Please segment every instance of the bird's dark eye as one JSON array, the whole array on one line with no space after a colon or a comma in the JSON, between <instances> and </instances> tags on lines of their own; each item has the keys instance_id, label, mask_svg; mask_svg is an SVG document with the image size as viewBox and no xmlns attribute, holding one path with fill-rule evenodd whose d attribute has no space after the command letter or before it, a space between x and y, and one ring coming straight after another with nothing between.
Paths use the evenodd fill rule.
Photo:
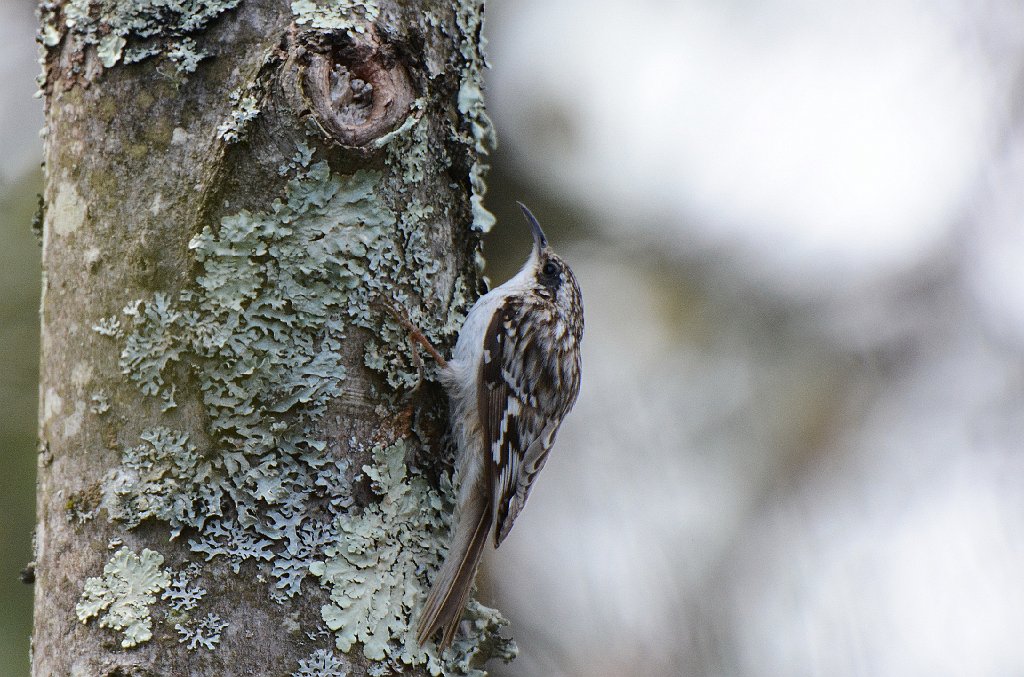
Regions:
<instances>
[{"instance_id":1,"label":"bird's dark eye","mask_svg":"<svg viewBox=\"0 0 1024 677\"><path fill-rule=\"evenodd\" d=\"M559 265L552 261L548 261L543 268L543 273L549 276L553 276L559 273Z\"/></svg>"}]
</instances>

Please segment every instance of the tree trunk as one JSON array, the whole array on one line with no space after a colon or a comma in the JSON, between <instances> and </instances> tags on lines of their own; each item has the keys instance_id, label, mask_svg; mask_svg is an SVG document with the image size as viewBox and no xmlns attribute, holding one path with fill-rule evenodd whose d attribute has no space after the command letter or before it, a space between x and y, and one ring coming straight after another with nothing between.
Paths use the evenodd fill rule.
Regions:
<instances>
[{"instance_id":1,"label":"tree trunk","mask_svg":"<svg viewBox=\"0 0 1024 677\"><path fill-rule=\"evenodd\" d=\"M41 12L47 122L39 474L33 674L37 675L291 675L472 674L490 656L512 657L515 645L496 634L505 621L494 611L473 602L466 634L444 656L415 644L409 628L445 548L451 504L451 467L445 399L432 364L420 364L404 332L383 309L386 302L404 309L437 345L449 347L480 286L479 232L491 224L482 204L482 164L491 135L481 96L480 1L178 0L65 0L44 3Z\"/></svg>"}]
</instances>

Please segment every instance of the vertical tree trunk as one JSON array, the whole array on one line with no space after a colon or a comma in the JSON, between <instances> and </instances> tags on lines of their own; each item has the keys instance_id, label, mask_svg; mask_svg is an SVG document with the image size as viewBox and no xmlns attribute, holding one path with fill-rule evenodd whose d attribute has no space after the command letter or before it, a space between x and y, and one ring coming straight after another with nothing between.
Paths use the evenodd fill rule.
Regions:
<instances>
[{"instance_id":1,"label":"vertical tree trunk","mask_svg":"<svg viewBox=\"0 0 1024 677\"><path fill-rule=\"evenodd\" d=\"M409 628L446 543L451 483L444 397L426 363L423 382L404 332L380 309L379 296L405 309L438 345L450 345L479 286L479 234L491 220L482 206L482 164L491 131L481 102L480 0L418 2L325 0L65 0L44 3L41 11L47 124L36 592L33 669L35 675L288 675L470 674L490 656L512 657L514 644L497 636L501 615L474 602L472 631L443 656L414 644Z\"/></svg>"}]
</instances>

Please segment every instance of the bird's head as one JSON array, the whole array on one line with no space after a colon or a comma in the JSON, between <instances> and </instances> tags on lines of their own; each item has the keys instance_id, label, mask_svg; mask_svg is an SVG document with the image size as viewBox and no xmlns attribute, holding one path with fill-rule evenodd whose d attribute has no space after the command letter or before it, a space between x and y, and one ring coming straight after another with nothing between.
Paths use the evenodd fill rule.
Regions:
<instances>
[{"instance_id":1,"label":"bird's head","mask_svg":"<svg viewBox=\"0 0 1024 677\"><path fill-rule=\"evenodd\" d=\"M518 203L531 227L534 241L533 249L524 269L529 275L535 293L551 302L567 315L580 314L582 304L581 293L575 277L569 265L552 249L538 221L525 205Z\"/></svg>"}]
</instances>

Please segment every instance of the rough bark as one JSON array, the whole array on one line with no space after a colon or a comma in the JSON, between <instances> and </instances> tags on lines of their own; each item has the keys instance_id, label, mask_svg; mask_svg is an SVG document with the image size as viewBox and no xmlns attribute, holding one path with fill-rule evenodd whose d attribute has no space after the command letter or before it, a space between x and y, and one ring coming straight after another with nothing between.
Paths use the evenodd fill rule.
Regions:
<instances>
[{"instance_id":1,"label":"rough bark","mask_svg":"<svg viewBox=\"0 0 1024 677\"><path fill-rule=\"evenodd\" d=\"M37 675L326 675L470 673L490 655L510 656L514 648L495 634L503 620L493 611L474 604L475 630L445 657L417 647L406 632L444 548L451 482L444 399L428 363L421 374L403 332L375 302L379 295L404 308L438 345L450 346L466 309L479 291L479 231L488 227L479 159L491 134L480 95L479 2L169 0L158 8L142 0L66 0L43 5L41 14L47 124L38 511L33 673Z\"/></svg>"}]
</instances>

